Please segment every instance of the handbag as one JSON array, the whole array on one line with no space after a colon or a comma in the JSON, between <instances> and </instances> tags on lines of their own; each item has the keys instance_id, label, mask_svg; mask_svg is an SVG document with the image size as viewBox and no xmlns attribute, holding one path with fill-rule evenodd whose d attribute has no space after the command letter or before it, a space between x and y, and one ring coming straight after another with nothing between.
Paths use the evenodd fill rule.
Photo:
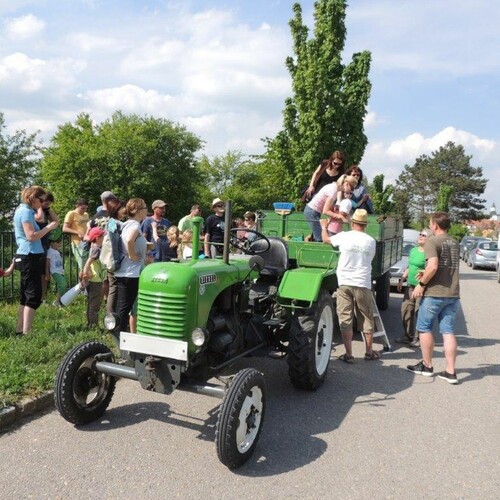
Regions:
<instances>
[{"instance_id":1,"label":"handbag","mask_svg":"<svg viewBox=\"0 0 500 500\"><path fill-rule=\"evenodd\" d=\"M312 196L310 196L307 192L309 185L306 185L300 192L300 198L302 202L302 203L306 204L310 202L312 200Z\"/></svg>"}]
</instances>

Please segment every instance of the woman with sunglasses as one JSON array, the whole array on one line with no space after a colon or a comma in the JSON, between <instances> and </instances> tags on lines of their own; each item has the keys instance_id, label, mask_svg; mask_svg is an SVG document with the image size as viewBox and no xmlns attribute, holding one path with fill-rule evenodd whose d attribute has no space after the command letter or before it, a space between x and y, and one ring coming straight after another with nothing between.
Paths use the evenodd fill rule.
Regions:
<instances>
[{"instance_id":1,"label":"woman with sunglasses","mask_svg":"<svg viewBox=\"0 0 500 500\"><path fill-rule=\"evenodd\" d=\"M337 150L333 152L329 159L324 159L314 172L311 179L309 186L305 192L306 198L309 202L312 198L314 193L318 192L326 185L337 181L344 172L345 157L343 153Z\"/></svg>"},{"instance_id":2,"label":"woman with sunglasses","mask_svg":"<svg viewBox=\"0 0 500 500\"><path fill-rule=\"evenodd\" d=\"M405 333L404 337L397 339L398 343L408 344L412 347L419 348L419 337L416 328L416 316L419 308L420 298L415 299L412 297L413 291L418 284L417 275L425 269L425 262L424 245L431 231L423 228L418 237L418 244L410 251L408 259L408 266L403 273L398 283L397 288L400 293L403 283L406 279L409 283L404 292L404 296L401 308L401 312L403 327Z\"/></svg>"},{"instance_id":3,"label":"woman with sunglasses","mask_svg":"<svg viewBox=\"0 0 500 500\"><path fill-rule=\"evenodd\" d=\"M45 235L57 227L58 221L51 221L41 230L35 219L35 214L41 207L46 193L41 186L31 186L21 192L21 204L17 207L14 217L14 229L17 247L17 251L15 259L17 268L21 272L20 291L20 302L16 330L16 335L26 335L31 329L35 314L42 301L42 260L44 252L41 240Z\"/></svg>"}]
</instances>

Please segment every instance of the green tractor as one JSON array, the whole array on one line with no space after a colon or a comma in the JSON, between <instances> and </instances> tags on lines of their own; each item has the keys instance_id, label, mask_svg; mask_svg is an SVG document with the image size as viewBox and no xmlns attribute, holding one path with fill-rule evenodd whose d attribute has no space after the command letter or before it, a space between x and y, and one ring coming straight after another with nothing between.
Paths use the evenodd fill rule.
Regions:
<instances>
[{"instance_id":1,"label":"green tractor","mask_svg":"<svg viewBox=\"0 0 500 500\"><path fill-rule=\"evenodd\" d=\"M108 407L114 392L117 378L136 379L144 389L165 394L183 390L222 398L216 429L216 446L219 459L229 468L239 467L252 456L262 428L266 407L266 384L262 373L253 368L246 368L232 375L229 368L243 357L259 356L286 357L290 381L297 388L314 391L324 382L328 370L334 331L338 327L332 295L337 287L335 272L338 253L328 245L302 242L302 249L294 248L284 238L253 230L252 241L241 242L237 237L237 230L226 231L222 259L199 258L199 229L201 218L196 220L193 238L193 258L187 261L149 264L141 273L139 287L137 333L116 332L117 317L106 315L105 325L117 337L123 360L116 361L112 349L100 342L86 342L72 349L64 358L56 374L55 395L56 407L64 418L73 424L82 425L100 418ZM230 227L231 205L227 202L225 224Z\"/></svg>"}]
</instances>

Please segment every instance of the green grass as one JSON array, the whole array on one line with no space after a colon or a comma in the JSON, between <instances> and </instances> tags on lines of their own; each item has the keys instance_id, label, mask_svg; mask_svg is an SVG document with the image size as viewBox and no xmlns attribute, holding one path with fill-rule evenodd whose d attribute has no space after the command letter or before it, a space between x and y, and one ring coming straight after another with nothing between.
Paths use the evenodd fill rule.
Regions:
<instances>
[{"instance_id":1,"label":"green grass","mask_svg":"<svg viewBox=\"0 0 500 500\"><path fill-rule=\"evenodd\" d=\"M15 331L18 307L17 303L8 304L0 303L0 408L11 405L27 397L35 396L53 388L56 370L65 354L73 347L82 342L90 340L100 340L114 350L115 342L110 335L97 329L89 330L86 326L86 318L85 314L86 302L85 297L81 296L67 308L57 308L50 305L55 298L50 294L48 300L37 311L32 331L29 335L21 337L15 335ZM105 308L104 303L100 310L102 318Z\"/></svg>"}]
</instances>

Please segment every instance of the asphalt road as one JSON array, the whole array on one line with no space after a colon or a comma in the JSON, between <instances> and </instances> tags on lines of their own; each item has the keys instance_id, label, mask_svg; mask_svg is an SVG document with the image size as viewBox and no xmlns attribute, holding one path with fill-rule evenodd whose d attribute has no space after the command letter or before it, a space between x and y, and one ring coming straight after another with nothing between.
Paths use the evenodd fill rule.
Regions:
<instances>
[{"instance_id":1,"label":"asphalt road","mask_svg":"<svg viewBox=\"0 0 500 500\"><path fill-rule=\"evenodd\" d=\"M98 499L159 498L355 498L498 499L500 490L500 288L492 271L473 271L464 266L461 277L462 303L458 329L459 353L457 368L460 385L452 386L437 378L417 377L403 369L420 358L418 352L398 345L380 361L364 361L361 338L355 342L355 365L346 365L335 358L344 351L341 346L333 354L326 383L312 394L294 389L288 381L286 363L282 360L245 360L265 372L268 389L268 408L263 430L254 456L240 469L231 472L219 463L214 445L217 399L181 392L168 397L145 392L133 381L120 381L109 409L101 420L79 429L67 423L54 410L0 436L0 499L27 498ZM391 307L381 314L391 340L402 334L399 316L401 295L391 296ZM444 364L441 340L438 335L435 371L442 369Z\"/></svg>"}]
</instances>

